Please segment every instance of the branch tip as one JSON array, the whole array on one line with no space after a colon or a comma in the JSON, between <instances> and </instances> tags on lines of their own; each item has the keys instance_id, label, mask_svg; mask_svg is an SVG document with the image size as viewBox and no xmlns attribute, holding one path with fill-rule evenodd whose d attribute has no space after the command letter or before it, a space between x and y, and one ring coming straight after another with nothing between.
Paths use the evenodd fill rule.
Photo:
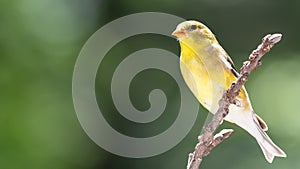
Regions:
<instances>
[{"instance_id":1,"label":"branch tip","mask_svg":"<svg viewBox=\"0 0 300 169\"><path fill-rule=\"evenodd\" d=\"M278 33L274 34L269 36L271 37L268 38L271 43L275 44L279 42L282 38L282 34Z\"/></svg>"}]
</instances>

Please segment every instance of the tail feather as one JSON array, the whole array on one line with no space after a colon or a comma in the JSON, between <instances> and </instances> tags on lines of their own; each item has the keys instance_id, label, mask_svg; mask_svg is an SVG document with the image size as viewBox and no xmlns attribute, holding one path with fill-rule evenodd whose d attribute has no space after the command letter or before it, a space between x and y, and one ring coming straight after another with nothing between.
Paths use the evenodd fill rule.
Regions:
<instances>
[{"instance_id":1,"label":"tail feather","mask_svg":"<svg viewBox=\"0 0 300 169\"><path fill-rule=\"evenodd\" d=\"M263 131L263 130L258 123L254 120L256 122L257 126L257 128L263 139L260 139L256 138L258 143L260 146L266 159L269 163L273 163L272 162L275 156L280 157L286 157L286 156L285 152L278 147L270 138L267 134L267 133Z\"/></svg>"},{"instance_id":2,"label":"tail feather","mask_svg":"<svg viewBox=\"0 0 300 169\"><path fill-rule=\"evenodd\" d=\"M275 156L266 149L263 145L264 144L262 144L259 142L258 141L259 146L260 146L263 153L266 159L269 163L272 163Z\"/></svg>"},{"instance_id":3,"label":"tail feather","mask_svg":"<svg viewBox=\"0 0 300 169\"><path fill-rule=\"evenodd\" d=\"M242 111L236 107L232 106L228 108L230 108L230 112L225 118L225 120L232 122L236 124L244 129L255 138L258 143L259 144L266 159L271 164L275 156L276 157L286 157L286 153L282 150L276 145L273 142L269 137L265 131L267 130L267 126L263 120L259 117L252 111L246 112L247 111Z\"/></svg>"}]
</instances>

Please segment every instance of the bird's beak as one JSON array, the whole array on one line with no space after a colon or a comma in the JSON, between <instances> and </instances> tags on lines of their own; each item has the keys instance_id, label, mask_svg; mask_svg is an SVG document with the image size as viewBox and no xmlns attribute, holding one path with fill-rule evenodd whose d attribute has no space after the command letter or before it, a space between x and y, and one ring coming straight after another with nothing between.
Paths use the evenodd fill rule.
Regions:
<instances>
[{"instance_id":1,"label":"bird's beak","mask_svg":"<svg viewBox=\"0 0 300 169\"><path fill-rule=\"evenodd\" d=\"M178 38L182 37L186 35L186 31L183 29L181 29L177 30L177 29L171 33L173 34L171 35L178 37Z\"/></svg>"}]
</instances>

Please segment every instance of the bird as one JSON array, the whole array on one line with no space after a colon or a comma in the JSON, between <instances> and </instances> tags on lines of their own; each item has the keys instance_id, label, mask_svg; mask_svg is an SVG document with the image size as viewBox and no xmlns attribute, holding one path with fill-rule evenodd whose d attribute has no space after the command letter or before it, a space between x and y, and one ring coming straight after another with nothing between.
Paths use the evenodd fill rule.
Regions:
<instances>
[{"instance_id":1,"label":"bird","mask_svg":"<svg viewBox=\"0 0 300 169\"><path fill-rule=\"evenodd\" d=\"M176 28L171 34L176 37L179 42L180 48L180 69L184 80L188 87L200 103L204 107L209 111L214 114L218 107L218 102L221 98L223 94L239 76L239 74L236 69L232 60L219 43L214 35L209 28L202 23L194 20L187 20L178 24ZM241 89L239 94L236 98L236 103L230 105L228 115L223 119L225 120L234 123L242 128L255 138L261 149L266 159L271 164L274 158L275 157L286 157L286 153L276 145L266 133L268 129L267 124L254 112L247 92L244 86Z\"/></svg>"}]
</instances>

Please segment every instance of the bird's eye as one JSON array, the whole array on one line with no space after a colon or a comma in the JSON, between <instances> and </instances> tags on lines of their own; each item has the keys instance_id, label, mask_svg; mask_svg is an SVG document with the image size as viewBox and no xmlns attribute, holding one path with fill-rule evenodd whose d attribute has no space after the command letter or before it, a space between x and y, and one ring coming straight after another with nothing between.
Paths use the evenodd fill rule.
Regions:
<instances>
[{"instance_id":1,"label":"bird's eye","mask_svg":"<svg viewBox=\"0 0 300 169\"><path fill-rule=\"evenodd\" d=\"M190 28L190 30L196 30L197 28L197 26L195 25L191 25Z\"/></svg>"}]
</instances>

